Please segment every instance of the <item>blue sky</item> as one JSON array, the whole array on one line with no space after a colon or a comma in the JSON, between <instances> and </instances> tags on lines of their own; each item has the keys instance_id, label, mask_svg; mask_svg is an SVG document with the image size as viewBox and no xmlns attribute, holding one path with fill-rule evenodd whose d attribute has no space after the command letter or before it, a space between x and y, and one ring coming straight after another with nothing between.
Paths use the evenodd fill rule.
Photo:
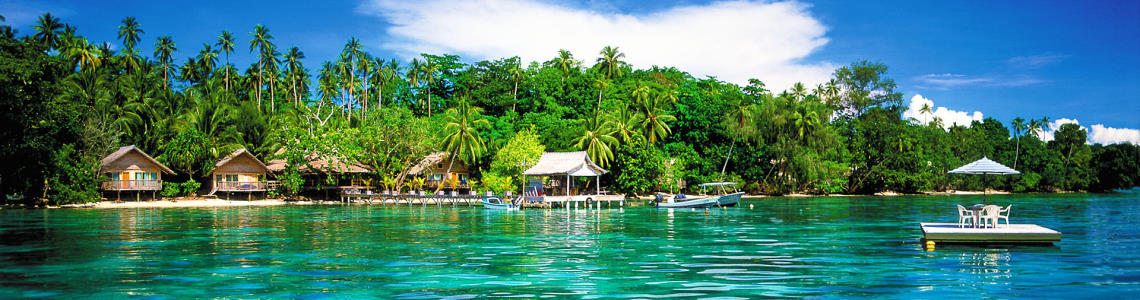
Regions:
<instances>
[{"instance_id":1,"label":"blue sky","mask_svg":"<svg viewBox=\"0 0 1140 300\"><path fill-rule=\"evenodd\" d=\"M309 69L336 55L350 36L359 37L373 55L405 59L419 52L454 52L470 60L518 55L528 60L547 60L560 48L570 49L579 59L592 61L603 44L620 46L635 66L673 65L699 76L709 75L738 83L755 76L778 90L797 80L813 84L826 79L832 69L864 58L886 64L908 103L928 101L943 109L940 118L966 121L980 114L1007 122L1014 117L1039 118L1046 115L1056 123L1077 122L1090 129L1090 138L1099 142L1140 141L1140 121L1140 5L1140 1L819 1L781 2L502 0L452 1L436 0L408 3L384 0L326 2L290 1L198 1L0 1L0 12L21 34L31 32L35 17L49 10L93 41L118 42L114 32L123 16L135 16L144 28L142 53L150 55L154 39L163 34L171 35L180 48L180 61L200 50L202 43L212 43L223 28L234 32L241 47L230 59L241 67L249 64L248 33L256 23L268 26L280 47L299 46L306 54Z\"/></svg>"}]
</instances>

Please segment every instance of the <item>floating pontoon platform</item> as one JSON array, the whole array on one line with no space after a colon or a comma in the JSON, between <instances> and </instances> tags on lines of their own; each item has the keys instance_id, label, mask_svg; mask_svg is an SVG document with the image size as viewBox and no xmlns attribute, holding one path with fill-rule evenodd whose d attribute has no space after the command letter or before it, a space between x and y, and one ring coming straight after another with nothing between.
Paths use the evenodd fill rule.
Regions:
<instances>
[{"instance_id":1,"label":"floating pontoon platform","mask_svg":"<svg viewBox=\"0 0 1140 300\"><path fill-rule=\"evenodd\" d=\"M955 223L920 223L925 240L941 243L1050 243L1060 241L1062 236L1061 232L1033 224L1018 224L1000 225L996 228L980 228L960 227Z\"/></svg>"}]
</instances>

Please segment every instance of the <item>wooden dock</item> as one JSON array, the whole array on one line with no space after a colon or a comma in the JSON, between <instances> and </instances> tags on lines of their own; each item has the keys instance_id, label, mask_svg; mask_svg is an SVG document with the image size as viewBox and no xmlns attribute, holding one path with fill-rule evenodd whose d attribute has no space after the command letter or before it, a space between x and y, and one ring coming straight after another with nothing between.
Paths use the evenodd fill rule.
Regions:
<instances>
[{"instance_id":1,"label":"wooden dock","mask_svg":"<svg viewBox=\"0 0 1140 300\"><path fill-rule=\"evenodd\" d=\"M940 243L1050 243L1060 241L1062 236L1061 232L1033 224L1018 224L1000 225L996 228L972 228L968 227L962 228L955 223L920 223L925 240Z\"/></svg>"}]
</instances>

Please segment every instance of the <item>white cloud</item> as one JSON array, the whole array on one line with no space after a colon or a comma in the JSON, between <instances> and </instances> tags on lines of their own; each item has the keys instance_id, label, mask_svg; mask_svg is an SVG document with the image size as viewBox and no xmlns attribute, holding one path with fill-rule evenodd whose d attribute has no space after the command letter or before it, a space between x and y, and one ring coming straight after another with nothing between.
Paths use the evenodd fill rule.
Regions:
<instances>
[{"instance_id":1,"label":"white cloud","mask_svg":"<svg viewBox=\"0 0 1140 300\"><path fill-rule=\"evenodd\" d=\"M928 74L919 76L914 78L918 83L921 88L944 90L966 86L997 87L1016 87L1033 85L1046 82L1046 81L1035 77L1024 75L982 76L971 76L960 74L945 73L943 74Z\"/></svg>"},{"instance_id":2,"label":"white cloud","mask_svg":"<svg viewBox=\"0 0 1140 300\"><path fill-rule=\"evenodd\" d=\"M825 26L807 12L810 6L796 2L780 2L772 3L745 1L717 2L705 5L678 6L646 15L634 15L578 8L532 0L416 1L372 0L361 5L357 11L383 18L390 24L387 33L388 41L381 46L410 57L422 53L455 53L479 59L492 59L518 55L525 61L545 61L554 57L559 49L568 49L580 60L592 65L602 47L609 45L616 46L626 54L626 61L641 69L655 65L677 67L698 77L711 76L743 85L750 78L760 79L774 90L784 90L799 80L810 86L826 81L837 66L827 62L804 62L804 58L828 43Z\"/></svg>"},{"instance_id":3,"label":"white cloud","mask_svg":"<svg viewBox=\"0 0 1140 300\"><path fill-rule=\"evenodd\" d=\"M1092 144L1105 144L1130 143L1136 145L1140 145L1140 130L1127 128L1118 128L1108 127L1101 124L1095 124L1088 127L1082 126L1080 127L1087 132L1087 143ZM1041 135L1043 141L1052 141L1056 132L1063 124L1075 124L1080 125L1078 120L1065 118L1063 118L1050 122L1048 131L1037 130Z\"/></svg>"},{"instance_id":4,"label":"white cloud","mask_svg":"<svg viewBox=\"0 0 1140 300\"><path fill-rule=\"evenodd\" d=\"M1043 53L1038 55L1020 56L1011 58L1006 61L1011 66L1030 69L1042 67L1055 64L1069 57L1066 55L1051 53Z\"/></svg>"},{"instance_id":5,"label":"white cloud","mask_svg":"<svg viewBox=\"0 0 1140 300\"><path fill-rule=\"evenodd\" d=\"M901 115L905 119L909 119L913 118L917 124L926 124L933 121L937 118L942 120L943 128L948 129L955 125L959 125L969 127L973 121L983 121L983 115L979 110L972 113L952 110L945 107L936 107L932 100L926 98L919 94L915 94L911 99L908 109ZM932 113L921 112L924 105L928 105L931 109Z\"/></svg>"}]
</instances>

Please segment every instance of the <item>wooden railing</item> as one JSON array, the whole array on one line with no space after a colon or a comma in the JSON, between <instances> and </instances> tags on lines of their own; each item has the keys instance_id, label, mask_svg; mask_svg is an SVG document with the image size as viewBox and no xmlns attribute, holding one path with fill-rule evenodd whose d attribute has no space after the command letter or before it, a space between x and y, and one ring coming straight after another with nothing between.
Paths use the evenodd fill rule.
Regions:
<instances>
[{"instance_id":1,"label":"wooden railing","mask_svg":"<svg viewBox=\"0 0 1140 300\"><path fill-rule=\"evenodd\" d=\"M219 191L264 191L276 188L278 182L274 181L241 182L227 181L222 182L216 182L216 189Z\"/></svg>"},{"instance_id":2,"label":"wooden railing","mask_svg":"<svg viewBox=\"0 0 1140 300\"><path fill-rule=\"evenodd\" d=\"M424 183L425 188L434 189L441 185L446 189L450 189L455 188L464 189L469 188L468 183L460 183L456 186L452 186L450 183L442 181L427 181Z\"/></svg>"},{"instance_id":3,"label":"wooden railing","mask_svg":"<svg viewBox=\"0 0 1140 300\"><path fill-rule=\"evenodd\" d=\"M103 181L101 185L102 190L112 191L129 190L161 190L162 186L162 180L109 180L107 181Z\"/></svg>"}]
</instances>

